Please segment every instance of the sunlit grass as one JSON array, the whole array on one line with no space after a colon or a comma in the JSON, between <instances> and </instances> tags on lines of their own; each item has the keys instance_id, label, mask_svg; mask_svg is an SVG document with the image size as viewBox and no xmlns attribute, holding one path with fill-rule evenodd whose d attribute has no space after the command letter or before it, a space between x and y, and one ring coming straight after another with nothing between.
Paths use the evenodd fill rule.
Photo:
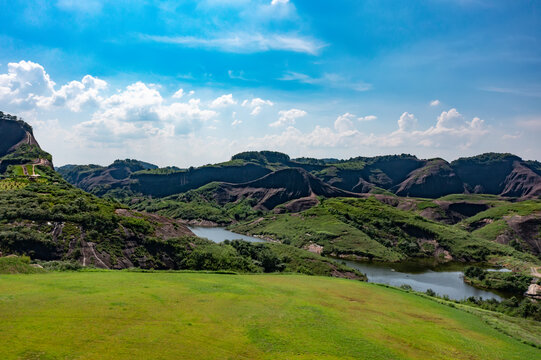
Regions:
<instances>
[{"instance_id":1,"label":"sunlit grass","mask_svg":"<svg viewBox=\"0 0 541 360\"><path fill-rule=\"evenodd\" d=\"M10 345L0 347L0 358L5 359L136 359L429 359L533 359L540 356L539 350L501 333L474 315L413 294L372 284L346 280L294 275L228 275L188 273L83 272L0 276L0 343Z\"/></svg>"}]
</instances>

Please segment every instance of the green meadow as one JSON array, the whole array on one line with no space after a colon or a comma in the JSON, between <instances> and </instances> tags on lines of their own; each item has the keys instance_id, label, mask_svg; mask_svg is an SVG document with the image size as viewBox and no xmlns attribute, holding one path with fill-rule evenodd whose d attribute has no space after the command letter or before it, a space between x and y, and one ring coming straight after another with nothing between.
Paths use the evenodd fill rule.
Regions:
<instances>
[{"instance_id":1,"label":"green meadow","mask_svg":"<svg viewBox=\"0 0 541 360\"><path fill-rule=\"evenodd\" d=\"M7 359L492 359L541 359L541 350L502 333L475 314L412 293L373 284L350 280L298 275L243 275L166 272L89 271L85 272L58 272L37 274L0 275L0 359Z\"/></svg>"}]
</instances>

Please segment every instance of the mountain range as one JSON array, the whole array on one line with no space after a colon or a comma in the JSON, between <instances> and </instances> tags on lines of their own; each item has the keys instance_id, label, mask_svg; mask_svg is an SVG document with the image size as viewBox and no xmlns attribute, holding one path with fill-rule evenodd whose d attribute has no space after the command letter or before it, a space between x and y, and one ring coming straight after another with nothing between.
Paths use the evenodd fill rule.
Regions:
<instances>
[{"instance_id":1,"label":"mountain range","mask_svg":"<svg viewBox=\"0 0 541 360\"><path fill-rule=\"evenodd\" d=\"M291 265L306 266L297 260L306 256L304 249L320 254L386 261L402 261L408 259L431 258L438 262L456 261L473 262L513 258L521 263L536 262L541 253L541 201L541 164L536 161L525 161L512 154L489 153L448 162L442 159L423 160L408 154L371 157L357 157L346 160L302 158L292 159L286 154L270 151L246 152L235 155L228 162L185 169L171 167L161 168L149 163L131 159L119 160L108 166L90 165L68 165L53 169L51 155L40 148L29 125L15 117L2 113L0 120L1 155L0 160L0 251L22 253L48 260L62 259L109 268L142 267L151 268L190 268L220 263L215 254L234 254L236 250L223 251L218 245L195 240L186 224L230 225L236 232L255 235L279 243L264 251L287 254ZM317 268L332 272L335 265L321 257L311 258ZM209 262L198 263L191 255L214 258ZM242 268L249 265L254 258L234 263ZM194 251L204 249L204 256Z\"/></svg>"},{"instance_id":2,"label":"mountain range","mask_svg":"<svg viewBox=\"0 0 541 360\"><path fill-rule=\"evenodd\" d=\"M232 157L230 161L196 168L182 169L172 167L162 168L136 160L118 160L106 167L95 165L68 165L60 167L56 170L69 182L87 191L101 196L109 193L161 197L189 191L213 182L236 184L247 184L274 173L276 178L282 177L279 172L288 169L297 178L309 176L312 182L332 187L334 193L340 190L350 193L390 193L405 197L436 198L451 194L487 194L518 198L537 198L541 196L541 163L537 161L526 161L515 155L504 153L487 153L476 156L460 158L450 163L440 158L424 160L408 154L370 157L359 157L346 160L300 158L292 159L286 154L269 151L239 153ZM288 192L306 194L295 186L300 183L291 182L277 183L272 181L272 187L287 188Z\"/></svg>"}]
</instances>

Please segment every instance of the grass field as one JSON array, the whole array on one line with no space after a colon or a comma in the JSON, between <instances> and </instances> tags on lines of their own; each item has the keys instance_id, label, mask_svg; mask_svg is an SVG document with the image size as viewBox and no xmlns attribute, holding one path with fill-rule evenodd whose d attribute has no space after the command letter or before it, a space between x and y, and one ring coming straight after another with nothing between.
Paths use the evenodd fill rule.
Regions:
<instances>
[{"instance_id":1,"label":"grass field","mask_svg":"<svg viewBox=\"0 0 541 360\"><path fill-rule=\"evenodd\" d=\"M540 359L541 350L522 343L496 330L474 315L413 294L372 284L355 281L296 275L233 275L194 273L141 273L112 272L75 272L0 276L0 358L7 359L489 359Z\"/></svg>"}]
</instances>

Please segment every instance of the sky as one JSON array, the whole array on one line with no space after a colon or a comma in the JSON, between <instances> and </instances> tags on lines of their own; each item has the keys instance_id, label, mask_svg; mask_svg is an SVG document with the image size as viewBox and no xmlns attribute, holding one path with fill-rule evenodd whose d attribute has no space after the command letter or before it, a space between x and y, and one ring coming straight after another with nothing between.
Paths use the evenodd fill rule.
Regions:
<instances>
[{"instance_id":1,"label":"sky","mask_svg":"<svg viewBox=\"0 0 541 360\"><path fill-rule=\"evenodd\" d=\"M117 159L133 158L164 166L196 166L228 160L235 153L250 150L276 150L294 157L342 158L407 153L423 158L441 157L447 160L489 152L511 152L526 159L541 160L541 0L429 0L421 1L365 0L201 0L197 1L63 0L0 0L0 110L23 118L32 125L40 146L53 155L55 165L92 163L106 165Z\"/></svg>"}]
</instances>

